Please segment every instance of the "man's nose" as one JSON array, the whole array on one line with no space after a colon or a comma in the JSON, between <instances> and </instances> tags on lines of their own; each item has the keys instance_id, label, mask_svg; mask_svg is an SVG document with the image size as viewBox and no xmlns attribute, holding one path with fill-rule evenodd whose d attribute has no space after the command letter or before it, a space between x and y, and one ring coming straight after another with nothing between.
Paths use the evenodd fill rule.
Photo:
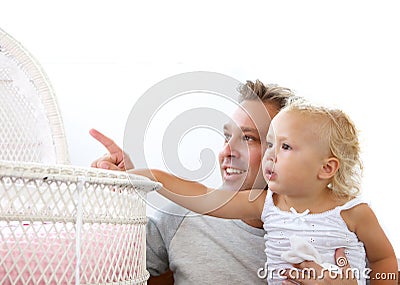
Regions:
<instances>
[{"instance_id":1,"label":"man's nose","mask_svg":"<svg viewBox=\"0 0 400 285\"><path fill-rule=\"evenodd\" d=\"M235 140L231 138L230 140L226 142L223 148L222 152L223 156L228 157L236 157L236 158L240 156L240 152L238 150L238 146L236 141L235 143Z\"/></svg>"}]
</instances>

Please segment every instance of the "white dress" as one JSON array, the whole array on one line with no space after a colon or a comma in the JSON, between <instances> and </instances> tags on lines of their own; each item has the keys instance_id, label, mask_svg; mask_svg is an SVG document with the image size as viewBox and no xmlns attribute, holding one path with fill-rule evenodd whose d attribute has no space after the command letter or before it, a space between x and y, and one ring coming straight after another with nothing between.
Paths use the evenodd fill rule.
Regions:
<instances>
[{"instance_id":1,"label":"white dress","mask_svg":"<svg viewBox=\"0 0 400 285\"><path fill-rule=\"evenodd\" d=\"M336 264L334 255L335 249L344 247L347 259L352 269L359 273L359 277L358 284L365 284L365 274L369 273L366 267L366 257L364 245L358 238L355 233L350 231L340 214L341 211L348 209L365 202L359 198L355 198L346 203L331 210L325 212L314 214L308 214L308 210L302 213L297 213L293 208L291 212L283 211L275 206L272 198L273 192L268 190L261 218L264 224L267 261L265 271L267 273L268 284L281 284L282 279L279 277L278 270L284 268L291 268L292 265L284 261L281 257L282 253L291 250L290 238L295 237L301 238L307 243L312 246L318 251L323 263Z\"/></svg>"}]
</instances>

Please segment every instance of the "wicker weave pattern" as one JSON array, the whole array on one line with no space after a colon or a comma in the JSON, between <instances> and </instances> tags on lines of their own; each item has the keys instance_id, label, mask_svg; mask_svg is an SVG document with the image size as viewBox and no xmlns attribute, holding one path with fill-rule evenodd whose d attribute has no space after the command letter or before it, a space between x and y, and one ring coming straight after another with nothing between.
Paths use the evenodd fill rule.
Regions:
<instances>
[{"instance_id":1,"label":"wicker weave pattern","mask_svg":"<svg viewBox=\"0 0 400 285\"><path fill-rule=\"evenodd\" d=\"M0 145L0 159L17 161L67 164L69 163L67 147L62 120L51 84L38 63L20 44L9 35L0 29Z\"/></svg>"},{"instance_id":2,"label":"wicker weave pattern","mask_svg":"<svg viewBox=\"0 0 400 285\"><path fill-rule=\"evenodd\" d=\"M69 166L67 146L62 122L52 87L40 66L26 50L10 36L0 29L0 284L13 285L33 284L146 284L149 275L145 266L145 203L143 197L147 191L156 189L158 185L142 177L129 175L125 173Z\"/></svg>"},{"instance_id":3,"label":"wicker weave pattern","mask_svg":"<svg viewBox=\"0 0 400 285\"><path fill-rule=\"evenodd\" d=\"M16 165L2 162L0 168L0 284L145 284L148 276L145 266L145 204L142 199L146 192L157 188L160 186L141 177L114 172L64 166L47 166L31 164Z\"/></svg>"}]
</instances>

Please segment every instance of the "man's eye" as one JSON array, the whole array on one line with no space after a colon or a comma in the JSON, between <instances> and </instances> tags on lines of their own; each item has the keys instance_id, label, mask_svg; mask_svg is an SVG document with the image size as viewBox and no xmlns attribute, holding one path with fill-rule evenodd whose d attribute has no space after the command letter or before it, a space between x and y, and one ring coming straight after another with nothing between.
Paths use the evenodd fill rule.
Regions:
<instances>
[{"instance_id":1,"label":"man's eye","mask_svg":"<svg viewBox=\"0 0 400 285\"><path fill-rule=\"evenodd\" d=\"M273 146L274 145L270 142L267 142L267 148L272 148Z\"/></svg>"},{"instance_id":2,"label":"man's eye","mask_svg":"<svg viewBox=\"0 0 400 285\"><path fill-rule=\"evenodd\" d=\"M255 141L256 139L254 137L245 135L243 138L245 141Z\"/></svg>"},{"instance_id":3,"label":"man's eye","mask_svg":"<svg viewBox=\"0 0 400 285\"><path fill-rule=\"evenodd\" d=\"M282 149L287 150L291 150L292 149L289 145L284 143L283 145L282 143Z\"/></svg>"}]
</instances>

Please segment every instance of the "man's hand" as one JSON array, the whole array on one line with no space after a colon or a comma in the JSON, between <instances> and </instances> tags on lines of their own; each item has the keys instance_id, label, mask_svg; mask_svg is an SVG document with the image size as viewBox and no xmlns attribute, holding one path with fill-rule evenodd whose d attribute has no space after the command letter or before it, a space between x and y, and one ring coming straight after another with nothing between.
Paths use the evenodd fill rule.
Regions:
<instances>
[{"instance_id":1,"label":"man's hand","mask_svg":"<svg viewBox=\"0 0 400 285\"><path fill-rule=\"evenodd\" d=\"M317 276L303 276L306 278L302 278L301 270L300 274L290 274L288 269L285 275L288 279L282 282L283 285L291 285L295 284L314 285L320 284L321 285L333 285L337 284L344 285L357 285L357 280L349 273L350 276L346 276L346 272L350 272L351 274L350 266L345 256L343 248L340 248L335 251L335 257L336 265L339 266L342 271L342 278L339 274L337 277L333 276L332 277L333 273L329 274L325 269L321 275L321 273L323 268L319 265L314 262L309 261L305 261L299 264L292 265L300 270L306 269L304 272L316 272ZM309 269L315 269L310 271Z\"/></svg>"},{"instance_id":2,"label":"man's hand","mask_svg":"<svg viewBox=\"0 0 400 285\"><path fill-rule=\"evenodd\" d=\"M134 168L134 166L128 155L111 139L98 131L92 128L89 132L91 136L105 146L109 153L104 155L96 160L92 162L91 167L98 168L113 170L117 170L122 171L132 169Z\"/></svg>"},{"instance_id":3,"label":"man's hand","mask_svg":"<svg viewBox=\"0 0 400 285\"><path fill-rule=\"evenodd\" d=\"M173 285L174 283L173 271L169 271L159 276L150 276L149 280L147 281L147 285Z\"/></svg>"}]
</instances>

